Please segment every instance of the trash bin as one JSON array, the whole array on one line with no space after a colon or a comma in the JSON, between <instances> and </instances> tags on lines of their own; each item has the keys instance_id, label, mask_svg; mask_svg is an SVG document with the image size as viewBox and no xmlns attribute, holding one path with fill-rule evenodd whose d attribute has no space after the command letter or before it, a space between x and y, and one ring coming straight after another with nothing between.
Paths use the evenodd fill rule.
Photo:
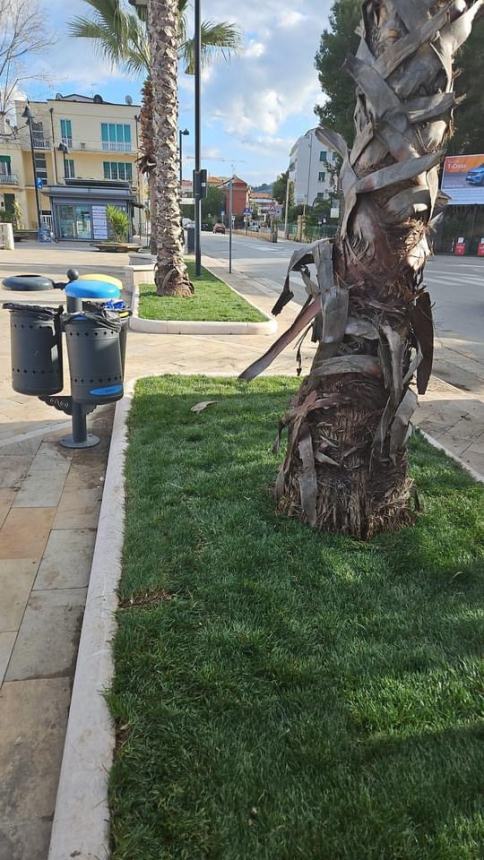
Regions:
<instances>
[{"instance_id":1,"label":"trash bin","mask_svg":"<svg viewBox=\"0 0 484 860\"><path fill-rule=\"evenodd\" d=\"M11 333L12 387L16 392L27 395L41 396L52 395L61 391L63 387L62 341L61 322L62 306L57 308L13 303L4 303L3 308L10 311Z\"/></svg>"},{"instance_id":2,"label":"trash bin","mask_svg":"<svg viewBox=\"0 0 484 860\"><path fill-rule=\"evenodd\" d=\"M123 300L108 300L101 307L105 310L115 313L118 317L121 323L120 338L120 346L123 376L124 377L125 364L127 341L127 337L129 325L129 319L133 315ZM82 303L84 310L96 312L100 308L99 304L90 301L86 301Z\"/></svg>"},{"instance_id":3,"label":"trash bin","mask_svg":"<svg viewBox=\"0 0 484 860\"><path fill-rule=\"evenodd\" d=\"M187 253L193 253L195 249L195 229L192 225L186 228L186 249Z\"/></svg>"},{"instance_id":4,"label":"trash bin","mask_svg":"<svg viewBox=\"0 0 484 860\"><path fill-rule=\"evenodd\" d=\"M63 320L69 360L71 385L71 393L74 400L82 404L100 404L120 400L123 395L123 373L120 342L121 322L117 314L103 309L90 311L84 310L79 313L64 315Z\"/></svg>"}]
</instances>

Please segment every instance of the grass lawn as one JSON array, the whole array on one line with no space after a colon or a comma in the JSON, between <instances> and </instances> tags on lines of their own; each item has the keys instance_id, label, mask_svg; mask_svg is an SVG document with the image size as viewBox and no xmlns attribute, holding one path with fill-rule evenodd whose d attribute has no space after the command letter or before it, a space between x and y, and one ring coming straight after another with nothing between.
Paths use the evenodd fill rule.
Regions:
<instances>
[{"instance_id":1,"label":"grass lawn","mask_svg":"<svg viewBox=\"0 0 484 860\"><path fill-rule=\"evenodd\" d=\"M165 320L217 321L258 322L265 321L266 317L258 310L250 305L222 281L203 268L199 279L195 274L195 265L193 261L187 261L190 279L195 287L194 296L187 298L158 297L154 286L146 284L140 286L139 316L146 319Z\"/></svg>"},{"instance_id":2,"label":"grass lawn","mask_svg":"<svg viewBox=\"0 0 484 860\"><path fill-rule=\"evenodd\" d=\"M279 418L297 384L294 379L266 378L247 385L232 379L165 377L139 382L130 417L127 468L127 521L115 652L116 676L109 700L118 730L118 745L110 783L113 860L370 860L480 860L484 843L484 788L482 636L484 557L484 489L418 436L412 443L412 467L424 508L416 526L363 544L341 536L318 535L295 521L276 515L269 490L279 460L270 451ZM189 410L198 401L213 399L218 402L199 415Z\"/></svg>"}]
</instances>

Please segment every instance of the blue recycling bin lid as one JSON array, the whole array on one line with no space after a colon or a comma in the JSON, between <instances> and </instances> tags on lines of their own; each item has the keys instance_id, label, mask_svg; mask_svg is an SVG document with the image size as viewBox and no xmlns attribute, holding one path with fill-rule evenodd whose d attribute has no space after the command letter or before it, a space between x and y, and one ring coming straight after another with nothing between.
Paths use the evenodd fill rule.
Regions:
<instances>
[{"instance_id":1,"label":"blue recycling bin lid","mask_svg":"<svg viewBox=\"0 0 484 860\"><path fill-rule=\"evenodd\" d=\"M95 300L98 299L118 299L120 295L121 291L118 287L111 283L105 281L83 280L78 279L68 283L65 289L66 296L74 298Z\"/></svg>"}]
</instances>

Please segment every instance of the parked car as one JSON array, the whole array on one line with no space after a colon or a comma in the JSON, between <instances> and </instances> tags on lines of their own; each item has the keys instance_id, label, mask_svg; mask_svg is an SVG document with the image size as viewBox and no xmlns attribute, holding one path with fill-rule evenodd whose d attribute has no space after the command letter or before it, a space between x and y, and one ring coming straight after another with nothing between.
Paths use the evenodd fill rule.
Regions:
<instances>
[{"instance_id":1,"label":"parked car","mask_svg":"<svg viewBox=\"0 0 484 860\"><path fill-rule=\"evenodd\" d=\"M225 234L226 230L225 226L223 223L217 222L219 223L214 224L213 231L214 234L218 233L223 234Z\"/></svg>"},{"instance_id":2,"label":"parked car","mask_svg":"<svg viewBox=\"0 0 484 860\"><path fill-rule=\"evenodd\" d=\"M466 181L473 185L480 186L484 185L484 163L476 167L469 170L466 176Z\"/></svg>"},{"instance_id":3,"label":"parked car","mask_svg":"<svg viewBox=\"0 0 484 860\"><path fill-rule=\"evenodd\" d=\"M195 226L195 222L191 219L187 218L184 217L182 220L183 228L186 229L190 227L194 227Z\"/></svg>"}]
</instances>

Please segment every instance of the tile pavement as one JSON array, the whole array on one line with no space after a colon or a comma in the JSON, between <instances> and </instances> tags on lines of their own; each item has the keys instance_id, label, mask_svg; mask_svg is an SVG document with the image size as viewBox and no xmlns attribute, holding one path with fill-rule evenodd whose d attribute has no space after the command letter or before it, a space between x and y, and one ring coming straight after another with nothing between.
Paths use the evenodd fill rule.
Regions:
<instances>
[{"instance_id":1,"label":"tile pavement","mask_svg":"<svg viewBox=\"0 0 484 860\"><path fill-rule=\"evenodd\" d=\"M99 447L83 451L66 451L58 446L58 438L64 434L69 420L33 398L15 394L10 388L8 314L0 312L0 774L0 860L46 860L80 628L95 538L113 411L109 406L91 416L90 424L103 441ZM170 373L238 373L267 349L274 336L165 336L130 333L127 376ZM417 423L484 474L484 399L434 378L417 414ZM35 262L38 270L59 277L60 270L74 264L88 271L99 268L98 255L85 249L38 248L15 251L15 257L0 251L0 278L10 272L13 259L21 270ZM258 280L234 273L229 281L267 311L274 303L274 284L263 277ZM294 352L287 349L275 362L269 372L295 374ZM280 317L281 327L286 327L294 317L296 306L288 306ZM217 260L206 260L217 274L228 279L224 264ZM102 259L103 266L113 269L128 262L118 256L112 260ZM41 296L45 303L59 303L59 292ZM306 346L305 367L309 365L313 346Z\"/></svg>"}]
</instances>

